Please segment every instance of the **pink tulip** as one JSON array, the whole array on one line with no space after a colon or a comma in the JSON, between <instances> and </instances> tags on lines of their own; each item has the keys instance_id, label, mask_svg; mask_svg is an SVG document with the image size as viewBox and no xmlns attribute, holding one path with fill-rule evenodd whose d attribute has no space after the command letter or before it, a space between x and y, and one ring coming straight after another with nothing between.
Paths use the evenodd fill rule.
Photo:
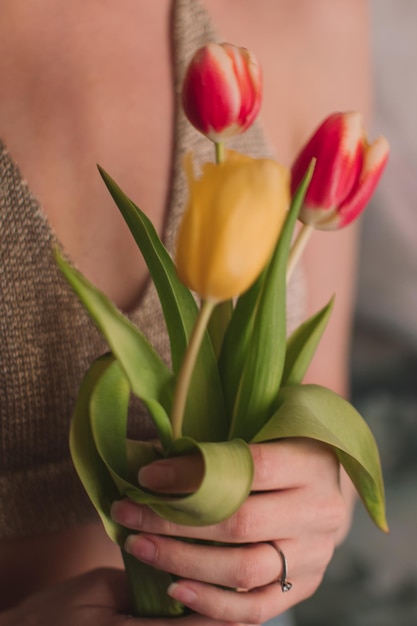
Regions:
<instances>
[{"instance_id":1,"label":"pink tulip","mask_svg":"<svg viewBox=\"0 0 417 626\"><path fill-rule=\"evenodd\" d=\"M316 131L298 156L292 168L292 193L296 189L306 171L311 160L315 157L316 163L314 173L305 197L299 217L300 221L321 230L330 230L342 228L354 220L365 208L380 178L387 161L390 147L385 137L380 137L369 145L363 129L362 116L356 112L335 113L328 117Z\"/></svg>"},{"instance_id":2,"label":"pink tulip","mask_svg":"<svg viewBox=\"0 0 417 626\"><path fill-rule=\"evenodd\" d=\"M240 48L226 43L221 44L209 43L197 51L189 64L183 86L183 105L186 116L194 127L214 142L221 142L226 138L243 132L252 124L260 108L261 102L261 69L251 52L244 48Z\"/></svg>"}]
</instances>

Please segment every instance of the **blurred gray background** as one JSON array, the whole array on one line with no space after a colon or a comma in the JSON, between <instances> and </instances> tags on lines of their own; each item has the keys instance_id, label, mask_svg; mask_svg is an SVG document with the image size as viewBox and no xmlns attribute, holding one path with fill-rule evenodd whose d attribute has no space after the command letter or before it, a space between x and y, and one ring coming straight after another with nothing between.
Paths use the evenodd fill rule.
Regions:
<instances>
[{"instance_id":1,"label":"blurred gray background","mask_svg":"<svg viewBox=\"0 0 417 626\"><path fill-rule=\"evenodd\" d=\"M363 219L357 309L351 360L352 386L352 401L371 426L380 449L386 487L387 511L390 534L386 536L373 525L361 504L357 508L349 539L338 550L321 587L315 596L296 609L297 626L417 626L417 0L371 0L375 91L375 120L370 139L383 133L391 144L391 153L389 163L377 192Z\"/></svg>"}]
</instances>

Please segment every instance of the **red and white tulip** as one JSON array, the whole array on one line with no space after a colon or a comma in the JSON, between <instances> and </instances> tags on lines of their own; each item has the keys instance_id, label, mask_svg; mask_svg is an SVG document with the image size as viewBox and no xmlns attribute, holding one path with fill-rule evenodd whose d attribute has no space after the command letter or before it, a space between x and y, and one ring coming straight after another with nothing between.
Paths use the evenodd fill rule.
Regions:
<instances>
[{"instance_id":1,"label":"red and white tulip","mask_svg":"<svg viewBox=\"0 0 417 626\"><path fill-rule=\"evenodd\" d=\"M184 112L193 126L214 142L221 142L226 138L242 133L253 123L259 111L261 103L261 69L253 54L248 49L225 43L221 44L209 43L197 51L190 62L184 79L182 96Z\"/></svg>"},{"instance_id":2,"label":"red and white tulip","mask_svg":"<svg viewBox=\"0 0 417 626\"><path fill-rule=\"evenodd\" d=\"M299 154L292 168L292 192L298 187L312 159L317 159L312 179L306 194L299 218L301 222L321 230L330 230L342 228L352 222L365 208L372 195L386 164L389 153L389 145L385 137L380 137L372 143L368 143L363 127L362 116L356 112L334 113L325 119Z\"/></svg>"}]
</instances>

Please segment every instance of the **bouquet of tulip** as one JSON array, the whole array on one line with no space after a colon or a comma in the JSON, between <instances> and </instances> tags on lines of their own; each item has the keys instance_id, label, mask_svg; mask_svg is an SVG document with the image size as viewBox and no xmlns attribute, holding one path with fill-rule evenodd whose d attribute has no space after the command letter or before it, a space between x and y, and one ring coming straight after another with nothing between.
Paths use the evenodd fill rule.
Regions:
<instances>
[{"instance_id":1,"label":"bouquet of tulip","mask_svg":"<svg viewBox=\"0 0 417 626\"><path fill-rule=\"evenodd\" d=\"M190 194L178 235L176 262L169 255L148 218L101 168L100 173L127 223L145 259L160 299L170 340L172 367L167 367L140 331L57 252L57 263L108 342L111 351L93 362L81 386L71 426L70 443L75 467L111 538L121 546L132 591L132 612L137 615L179 615L183 608L165 594L172 577L135 560L122 550L127 531L111 521L110 504L123 496L147 505L163 517L179 524L212 525L232 515L250 493L253 470L249 443L292 437L309 437L330 446L350 476L374 522L386 530L383 487L378 451L373 436L362 418L346 400L324 387L301 383L330 315L331 302L286 338L286 283L312 229L336 229L350 223L364 208L382 172L389 150L383 137L369 145L364 136L359 113L335 114L326 119L300 154L290 172L271 159L256 159L224 149L224 139L249 128L260 107L260 68L248 50L225 44L209 44L197 52L188 68L183 87L183 106L189 121L215 144L215 160L204 165L200 177L194 173L191 154L185 162ZM139 487L137 471L157 458L189 454L200 454L204 462L204 476L198 489L192 494L164 496ZM143 401L156 427L159 441L153 443L128 439L125 432L131 392ZM293 235L297 219L303 222L297 238Z\"/></svg>"}]
</instances>

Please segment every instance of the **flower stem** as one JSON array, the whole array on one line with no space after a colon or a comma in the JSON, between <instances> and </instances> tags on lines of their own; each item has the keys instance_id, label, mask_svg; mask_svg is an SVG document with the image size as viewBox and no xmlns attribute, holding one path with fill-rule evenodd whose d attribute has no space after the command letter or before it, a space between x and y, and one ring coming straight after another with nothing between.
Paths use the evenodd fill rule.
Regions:
<instances>
[{"instance_id":1,"label":"flower stem","mask_svg":"<svg viewBox=\"0 0 417 626\"><path fill-rule=\"evenodd\" d=\"M130 599L130 612L133 617L146 617L150 618L161 617L166 618L180 616L183 612L183 608L177 601L173 600L167 595L166 590L168 586L172 581L172 576L164 571L155 569L151 566L136 559L121 548L127 579L127 583Z\"/></svg>"},{"instance_id":2,"label":"flower stem","mask_svg":"<svg viewBox=\"0 0 417 626\"><path fill-rule=\"evenodd\" d=\"M190 340L179 374L175 391L171 416L171 421L174 440L182 436L182 426L188 391L202 339L212 312L215 306L216 302L211 300L203 300L196 322L191 335Z\"/></svg>"},{"instance_id":3,"label":"flower stem","mask_svg":"<svg viewBox=\"0 0 417 626\"><path fill-rule=\"evenodd\" d=\"M214 353L217 359L219 358L225 334L233 312L233 304L232 300L227 300L220 303L215 307L208 324L208 330L213 347Z\"/></svg>"},{"instance_id":4,"label":"flower stem","mask_svg":"<svg viewBox=\"0 0 417 626\"><path fill-rule=\"evenodd\" d=\"M219 164L223 162L225 158L225 146L223 142L215 142L215 153L216 163Z\"/></svg>"},{"instance_id":5,"label":"flower stem","mask_svg":"<svg viewBox=\"0 0 417 626\"><path fill-rule=\"evenodd\" d=\"M231 318L233 310L233 304L232 300L226 300L218 304L211 318L208 328L214 351L217 359L219 357L223 341L224 336ZM223 142L215 142L216 154L216 164L218 165L224 162L225 158L225 146Z\"/></svg>"},{"instance_id":6,"label":"flower stem","mask_svg":"<svg viewBox=\"0 0 417 626\"><path fill-rule=\"evenodd\" d=\"M287 284L291 277L293 271L304 250L307 243L314 229L313 226L307 224L303 224L290 250L287 268Z\"/></svg>"}]
</instances>

